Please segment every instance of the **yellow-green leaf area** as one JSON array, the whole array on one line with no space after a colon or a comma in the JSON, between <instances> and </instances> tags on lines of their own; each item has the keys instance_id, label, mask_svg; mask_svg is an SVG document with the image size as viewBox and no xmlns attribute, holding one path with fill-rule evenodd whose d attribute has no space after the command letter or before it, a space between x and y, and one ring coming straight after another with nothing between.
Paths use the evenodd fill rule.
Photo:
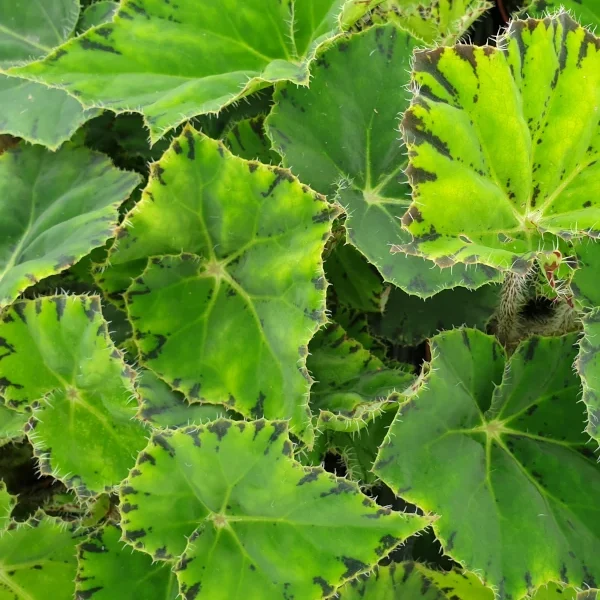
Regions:
<instances>
[{"instance_id":1,"label":"yellow-green leaf area","mask_svg":"<svg viewBox=\"0 0 600 600\"><path fill-rule=\"evenodd\" d=\"M464 45L416 53L414 68L415 95L402 123L410 157L407 171L413 187L413 203L403 218L403 225L413 237L412 243L401 244L393 250L425 257L446 268L459 263L481 263L506 271L525 273L535 259L556 249L558 238L598 237L600 176L600 138L596 107L600 99L600 40L571 19L565 12L542 20L513 21L496 48Z\"/></svg>"},{"instance_id":2,"label":"yellow-green leaf area","mask_svg":"<svg viewBox=\"0 0 600 600\"><path fill-rule=\"evenodd\" d=\"M146 442L146 431L141 422L134 419L138 409L133 384L135 373L126 364L109 337L107 324L102 316L99 298L95 296L50 296L33 300L17 302L3 314L0 323L0 393L8 405L20 409L30 405L34 411L26 432L33 445L41 473L60 479L82 497L110 491L125 477L137 454Z\"/></svg>"},{"instance_id":3,"label":"yellow-green leaf area","mask_svg":"<svg viewBox=\"0 0 600 600\"><path fill-rule=\"evenodd\" d=\"M169 560L179 556L175 569L183 597L193 598L200 592L214 600L255 600L274 597L293 597L311 600L330 595L346 580L370 569L404 539L431 522L428 517L398 513L379 506L361 492L356 484L336 477L319 468L304 467L294 460L286 424L281 421L238 422L219 420L203 426L155 432L121 490L123 540L156 558Z\"/></svg>"}]
</instances>

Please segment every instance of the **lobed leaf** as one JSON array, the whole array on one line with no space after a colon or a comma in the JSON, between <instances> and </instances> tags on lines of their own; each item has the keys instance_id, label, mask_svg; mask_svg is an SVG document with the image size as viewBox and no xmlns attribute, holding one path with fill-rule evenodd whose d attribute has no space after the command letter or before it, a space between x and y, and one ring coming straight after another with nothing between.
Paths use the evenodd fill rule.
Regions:
<instances>
[{"instance_id":1,"label":"lobed leaf","mask_svg":"<svg viewBox=\"0 0 600 600\"><path fill-rule=\"evenodd\" d=\"M413 187L413 202L402 223L414 239L393 249L433 260L441 267L477 263L521 274L527 272L533 260L541 256L555 263L556 236L566 239L600 236L597 226L600 210L596 198L600 189L600 139L596 108L600 98L600 40L572 20L565 12L543 20L513 21L496 48L462 45L416 53L413 82L418 89L402 124L410 155L408 173Z\"/></svg>"},{"instance_id":2,"label":"lobed leaf","mask_svg":"<svg viewBox=\"0 0 600 600\"><path fill-rule=\"evenodd\" d=\"M11 303L23 291L46 277L61 272L75 263L94 248L102 246L114 234L117 223L119 206L129 195L140 179L138 175L116 169L105 156L85 149L66 146L54 154L42 148L22 145L2 153L0 160L0 310Z\"/></svg>"},{"instance_id":3,"label":"lobed leaf","mask_svg":"<svg viewBox=\"0 0 600 600\"><path fill-rule=\"evenodd\" d=\"M187 128L157 164L142 199L125 220L130 226L120 230L108 260L110 265L98 279L108 293L118 293L135 278L125 297L142 363L193 402L200 401L225 405L248 417L292 418L293 433L309 441L312 435L306 397L311 383L304 367L309 339L325 320L325 284L321 255L338 208L324 202L321 196L301 184L286 170L243 160L230 154L222 144Z\"/></svg>"},{"instance_id":4,"label":"lobed leaf","mask_svg":"<svg viewBox=\"0 0 600 600\"><path fill-rule=\"evenodd\" d=\"M76 567L75 549L77 542L73 525L40 513L24 523L12 522L6 530L0 534L0 570L2 574L0 581L0 600L36 600L44 598L55 600L72 600Z\"/></svg>"},{"instance_id":5,"label":"lobed leaf","mask_svg":"<svg viewBox=\"0 0 600 600\"><path fill-rule=\"evenodd\" d=\"M404 599L417 600L494 600L494 595L491 589L484 587L474 574L455 571L443 572L433 570L422 564L411 562L393 563L386 567L381 567L368 577L361 577L346 584L340 591L340 600L400 600Z\"/></svg>"},{"instance_id":6,"label":"lobed leaf","mask_svg":"<svg viewBox=\"0 0 600 600\"><path fill-rule=\"evenodd\" d=\"M600 444L600 309L596 308L582 318L584 335L580 342L579 352L576 364L576 368L581 378L583 386L583 401L587 409L587 433Z\"/></svg>"},{"instance_id":7,"label":"lobed leaf","mask_svg":"<svg viewBox=\"0 0 600 600\"><path fill-rule=\"evenodd\" d=\"M2 70L46 55L55 47L61 44L72 34L79 15L79 2L75 0L47 0L43 2L16 2L12 0L1 0L0 8L0 132L20 137L32 143L38 143L55 150L65 141L71 138L76 129L99 112L95 109L86 110L73 98L63 91L50 89L41 84L2 74Z\"/></svg>"},{"instance_id":8,"label":"lobed leaf","mask_svg":"<svg viewBox=\"0 0 600 600\"><path fill-rule=\"evenodd\" d=\"M139 598L145 600L175 600L179 594L178 585L171 564L163 561L155 562L146 554L139 552L132 552L131 548L120 542L121 532L115 525L109 524L93 534L78 546L78 565L76 583L75 600L97 600L132 599Z\"/></svg>"},{"instance_id":9,"label":"lobed leaf","mask_svg":"<svg viewBox=\"0 0 600 600\"><path fill-rule=\"evenodd\" d=\"M29 421L28 434L40 463L41 472L62 480L80 495L86 496L112 490L125 476L136 455L146 442L146 430L140 422L133 420L137 410L133 385L134 374L110 340L106 323L102 317L99 298L95 296L53 296L15 303L0 319L0 392L8 405L20 408L26 405L33 405L33 418Z\"/></svg>"},{"instance_id":10,"label":"lobed leaf","mask_svg":"<svg viewBox=\"0 0 600 600\"><path fill-rule=\"evenodd\" d=\"M474 22L486 12L492 5L486 0L350 0L344 7L342 14L342 20L352 21L363 16L366 11L370 11L367 18L375 22L389 21L408 31L429 46L439 43L447 44L455 42L465 34Z\"/></svg>"},{"instance_id":11,"label":"lobed leaf","mask_svg":"<svg viewBox=\"0 0 600 600\"><path fill-rule=\"evenodd\" d=\"M161 0L124 0L112 21L67 42L42 61L21 67L11 68L10 73L62 89L77 97L84 107L104 107L116 112L135 111L143 114L153 142L187 119L205 113L217 113L224 107L249 94L280 80L289 80L302 85L308 85L308 67L319 45L337 34L341 28L337 16L345 0L299 0L283 3L278 0L246 1L242 7L233 0L182 0L166 3Z\"/></svg>"},{"instance_id":12,"label":"lobed leaf","mask_svg":"<svg viewBox=\"0 0 600 600\"><path fill-rule=\"evenodd\" d=\"M267 121L267 129L285 164L304 181L318 191L336 198L345 208L348 240L379 270L383 278L411 294L428 297L441 290L459 285L475 288L499 277L493 269L458 266L452 271L432 268L432 264L420 258L391 256L390 245L408 242L410 238L401 227L401 219L410 204L410 189L403 172L406 166L406 150L398 140L397 115L408 106L408 98L402 88L410 82L408 72L416 42L410 35L392 25L373 28L359 34L339 40L320 55L313 67L310 89L280 86L275 94L276 103Z\"/></svg>"},{"instance_id":13,"label":"lobed leaf","mask_svg":"<svg viewBox=\"0 0 600 600\"><path fill-rule=\"evenodd\" d=\"M356 341L349 338L340 325L333 323L318 333L311 343L307 366L315 382L311 390L310 400L311 408L319 411L317 430L357 431L363 428L366 424L386 411L395 410L404 393L414 382L414 376L401 370L386 368L385 364Z\"/></svg>"},{"instance_id":14,"label":"lobed leaf","mask_svg":"<svg viewBox=\"0 0 600 600\"><path fill-rule=\"evenodd\" d=\"M498 341L475 330L462 329L443 333L431 339L432 365L415 396L402 405L380 451L373 471L399 495L425 510L442 516L432 525L446 552L496 590L498 598L519 598L552 581L581 588L593 587L600 576L600 517L597 499L600 493L600 468L586 435L581 432L582 410L578 403L579 383L573 369L575 335L551 338L531 337L520 345L508 361Z\"/></svg>"},{"instance_id":15,"label":"lobed leaf","mask_svg":"<svg viewBox=\"0 0 600 600\"><path fill-rule=\"evenodd\" d=\"M332 594L343 581L368 570L405 538L429 523L428 517L398 513L379 507L352 483L335 477L319 468L303 467L291 458L292 448L285 423L280 421L237 422L219 420L204 426L156 432L121 489L123 539L157 559L169 560L181 555L176 569L181 595L192 599L200 592L215 600L255 599L282 596L313 599Z\"/></svg>"}]
</instances>

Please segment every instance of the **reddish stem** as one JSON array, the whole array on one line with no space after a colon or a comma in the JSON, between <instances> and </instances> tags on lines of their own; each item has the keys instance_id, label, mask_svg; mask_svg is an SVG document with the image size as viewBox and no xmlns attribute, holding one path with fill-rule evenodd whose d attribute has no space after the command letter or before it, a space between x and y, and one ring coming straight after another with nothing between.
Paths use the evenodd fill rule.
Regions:
<instances>
[{"instance_id":1,"label":"reddish stem","mask_svg":"<svg viewBox=\"0 0 600 600\"><path fill-rule=\"evenodd\" d=\"M500 13L501 17L506 25L509 21L509 16L504 6L503 1L504 0L496 0L497 6Z\"/></svg>"}]
</instances>

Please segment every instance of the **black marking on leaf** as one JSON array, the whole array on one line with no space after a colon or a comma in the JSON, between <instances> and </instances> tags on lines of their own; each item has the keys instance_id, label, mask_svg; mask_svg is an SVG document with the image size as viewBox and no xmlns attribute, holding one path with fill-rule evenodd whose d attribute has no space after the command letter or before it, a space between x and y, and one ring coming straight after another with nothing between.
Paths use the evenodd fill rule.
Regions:
<instances>
[{"instance_id":1,"label":"black marking on leaf","mask_svg":"<svg viewBox=\"0 0 600 600\"><path fill-rule=\"evenodd\" d=\"M381 557L387 553L391 549L395 546L400 543L401 540L389 534L384 536L379 540L380 544L375 550L376 554Z\"/></svg>"},{"instance_id":2,"label":"black marking on leaf","mask_svg":"<svg viewBox=\"0 0 600 600\"><path fill-rule=\"evenodd\" d=\"M326 283L326 282L325 277L321 276L317 278L313 278L311 281L316 289L320 291L324 289L325 289Z\"/></svg>"},{"instance_id":3,"label":"black marking on leaf","mask_svg":"<svg viewBox=\"0 0 600 600\"><path fill-rule=\"evenodd\" d=\"M407 136L408 143L419 145L426 142L433 146L439 153L453 160L448 145L443 140L426 129L425 125L422 119L415 114L411 109L405 112L402 124L404 130Z\"/></svg>"},{"instance_id":4,"label":"black marking on leaf","mask_svg":"<svg viewBox=\"0 0 600 600\"><path fill-rule=\"evenodd\" d=\"M131 486L122 486L121 491L122 495L133 495L138 494L138 491Z\"/></svg>"},{"instance_id":5,"label":"black marking on leaf","mask_svg":"<svg viewBox=\"0 0 600 600\"><path fill-rule=\"evenodd\" d=\"M199 447L201 447L201 441L199 435L199 431L196 427L192 429L187 431L187 434L192 438L194 446Z\"/></svg>"},{"instance_id":6,"label":"black marking on leaf","mask_svg":"<svg viewBox=\"0 0 600 600\"><path fill-rule=\"evenodd\" d=\"M322 597L325 598L329 596L334 592L334 588L330 585L329 585L321 576L313 577L313 583L320 586L322 590Z\"/></svg>"},{"instance_id":7,"label":"black marking on leaf","mask_svg":"<svg viewBox=\"0 0 600 600\"><path fill-rule=\"evenodd\" d=\"M272 423L273 431L268 441L270 443L274 443L281 435L287 431L287 426L286 422L282 421Z\"/></svg>"},{"instance_id":8,"label":"black marking on leaf","mask_svg":"<svg viewBox=\"0 0 600 600\"><path fill-rule=\"evenodd\" d=\"M261 420L255 422L255 434L254 432L253 440L255 440L260 431L266 426L266 422L265 421L261 419Z\"/></svg>"},{"instance_id":9,"label":"black marking on leaf","mask_svg":"<svg viewBox=\"0 0 600 600\"><path fill-rule=\"evenodd\" d=\"M436 174L410 164L406 170L406 174L410 180L411 184L416 185L424 183L430 181L436 181L438 178Z\"/></svg>"},{"instance_id":10,"label":"black marking on leaf","mask_svg":"<svg viewBox=\"0 0 600 600\"><path fill-rule=\"evenodd\" d=\"M98 50L102 51L116 54L121 56L122 53L111 46L90 40L90 39L83 37L79 39L80 46L85 50Z\"/></svg>"},{"instance_id":11,"label":"black marking on leaf","mask_svg":"<svg viewBox=\"0 0 600 600\"><path fill-rule=\"evenodd\" d=\"M363 515L365 518L374 519L379 519L383 516L387 516L391 514L391 509L387 508L380 508L374 513L370 513Z\"/></svg>"},{"instance_id":12,"label":"black marking on leaf","mask_svg":"<svg viewBox=\"0 0 600 600\"><path fill-rule=\"evenodd\" d=\"M199 399L199 394L201 387L200 383L195 383L190 390L189 395L190 398L195 399Z\"/></svg>"},{"instance_id":13,"label":"black marking on leaf","mask_svg":"<svg viewBox=\"0 0 600 600\"><path fill-rule=\"evenodd\" d=\"M67 51L66 51L62 49L58 49L54 54L46 59L50 62L55 62L67 54L68 54Z\"/></svg>"},{"instance_id":14,"label":"black marking on leaf","mask_svg":"<svg viewBox=\"0 0 600 600\"><path fill-rule=\"evenodd\" d=\"M594 577L587 566L583 563L582 567L584 574L583 584L581 587L593 588L597 588L598 586L596 582Z\"/></svg>"},{"instance_id":15,"label":"black marking on leaf","mask_svg":"<svg viewBox=\"0 0 600 600\"><path fill-rule=\"evenodd\" d=\"M168 443L166 438L166 434L154 434L151 440L153 444L160 447L168 453L172 457L174 457L176 453L174 448Z\"/></svg>"},{"instance_id":16,"label":"black marking on leaf","mask_svg":"<svg viewBox=\"0 0 600 600\"><path fill-rule=\"evenodd\" d=\"M453 549L457 531L452 531L447 541L445 550L449 552Z\"/></svg>"},{"instance_id":17,"label":"black marking on leaf","mask_svg":"<svg viewBox=\"0 0 600 600\"><path fill-rule=\"evenodd\" d=\"M462 337L464 345L468 348L469 352L471 349L470 341L467 330L466 329L462 329L461 334L462 332Z\"/></svg>"},{"instance_id":18,"label":"black marking on leaf","mask_svg":"<svg viewBox=\"0 0 600 600\"><path fill-rule=\"evenodd\" d=\"M190 160L195 160L195 140L192 131L186 128L184 134L188 142L188 149L187 158Z\"/></svg>"},{"instance_id":19,"label":"black marking on leaf","mask_svg":"<svg viewBox=\"0 0 600 600\"><path fill-rule=\"evenodd\" d=\"M145 530L143 529L137 529L139 530L125 531L124 533L125 539L129 541L135 541L146 536L147 534Z\"/></svg>"},{"instance_id":20,"label":"black marking on leaf","mask_svg":"<svg viewBox=\"0 0 600 600\"><path fill-rule=\"evenodd\" d=\"M293 451L293 447L291 442L288 440L286 440L283 445L282 452L283 455L287 456L291 456Z\"/></svg>"},{"instance_id":21,"label":"black marking on leaf","mask_svg":"<svg viewBox=\"0 0 600 600\"><path fill-rule=\"evenodd\" d=\"M123 513L128 513L134 510L138 510L138 505L133 505L127 502L122 505L121 504L120 511Z\"/></svg>"},{"instance_id":22,"label":"black marking on leaf","mask_svg":"<svg viewBox=\"0 0 600 600\"><path fill-rule=\"evenodd\" d=\"M107 547L97 545L91 542L84 542L80 546L83 551L90 553L106 553L109 551L105 548Z\"/></svg>"},{"instance_id":23,"label":"black marking on leaf","mask_svg":"<svg viewBox=\"0 0 600 600\"><path fill-rule=\"evenodd\" d=\"M533 337L528 341L526 351L524 357L525 362L530 362L534 358L536 350L539 345L540 339L539 337Z\"/></svg>"},{"instance_id":24,"label":"black marking on leaf","mask_svg":"<svg viewBox=\"0 0 600 600\"><path fill-rule=\"evenodd\" d=\"M264 402L266 397L261 391L259 394L258 399L256 404L250 411L253 418L260 418L264 416Z\"/></svg>"},{"instance_id":25,"label":"black marking on leaf","mask_svg":"<svg viewBox=\"0 0 600 600\"><path fill-rule=\"evenodd\" d=\"M529 262L520 257L515 255L512 262L511 267L512 271L519 274L526 274L529 270L530 266Z\"/></svg>"},{"instance_id":26,"label":"black marking on leaf","mask_svg":"<svg viewBox=\"0 0 600 600\"><path fill-rule=\"evenodd\" d=\"M524 579L528 590L530 592L532 591L533 587L532 577L530 571L526 571L524 575Z\"/></svg>"},{"instance_id":27,"label":"black marking on leaf","mask_svg":"<svg viewBox=\"0 0 600 600\"><path fill-rule=\"evenodd\" d=\"M201 590L201 585L199 582L194 584L188 588L185 584L182 584L182 593L185 599L186 600L195 600L200 592Z\"/></svg>"},{"instance_id":28,"label":"black marking on leaf","mask_svg":"<svg viewBox=\"0 0 600 600\"><path fill-rule=\"evenodd\" d=\"M341 479L335 486L328 491L320 493L320 497L326 497L332 495L339 495L347 493L351 493L356 494L356 489L349 483Z\"/></svg>"},{"instance_id":29,"label":"black marking on leaf","mask_svg":"<svg viewBox=\"0 0 600 600\"><path fill-rule=\"evenodd\" d=\"M564 584L568 584L569 583L569 579L567 573L567 568L566 564L563 563L560 570L560 576L561 580Z\"/></svg>"},{"instance_id":30,"label":"black marking on leaf","mask_svg":"<svg viewBox=\"0 0 600 600\"><path fill-rule=\"evenodd\" d=\"M298 481L297 486L301 486L314 481L317 481L319 476L323 472L318 469L312 469L307 473Z\"/></svg>"},{"instance_id":31,"label":"black marking on leaf","mask_svg":"<svg viewBox=\"0 0 600 600\"><path fill-rule=\"evenodd\" d=\"M173 558L173 555L168 553L165 545L162 547L157 549L154 554L154 559L157 560L169 560Z\"/></svg>"},{"instance_id":32,"label":"black marking on leaf","mask_svg":"<svg viewBox=\"0 0 600 600\"><path fill-rule=\"evenodd\" d=\"M537 404L533 404L527 409L526 414L528 416L530 416L537 410L538 406Z\"/></svg>"},{"instance_id":33,"label":"black marking on leaf","mask_svg":"<svg viewBox=\"0 0 600 600\"><path fill-rule=\"evenodd\" d=\"M95 593L103 589L103 586L98 586L85 590L78 590L76 593L75 600L90 600Z\"/></svg>"},{"instance_id":34,"label":"black marking on leaf","mask_svg":"<svg viewBox=\"0 0 600 600\"><path fill-rule=\"evenodd\" d=\"M166 182L161 178L165 171L166 170L157 163L152 163L150 167L151 178L152 177L158 180L161 185L166 186Z\"/></svg>"},{"instance_id":35,"label":"black marking on leaf","mask_svg":"<svg viewBox=\"0 0 600 600\"><path fill-rule=\"evenodd\" d=\"M413 204L403 216L401 220L402 224L406 227L410 226L415 220L419 224L424 220L422 215L420 211L417 206Z\"/></svg>"},{"instance_id":36,"label":"black marking on leaf","mask_svg":"<svg viewBox=\"0 0 600 600\"><path fill-rule=\"evenodd\" d=\"M153 466L157 465L156 464L156 461L154 457L146 452L141 452L137 461L138 465L143 463L148 462Z\"/></svg>"},{"instance_id":37,"label":"black marking on leaf","mask_svg":"<svg viewBox=\"0 0 600 600\"><path fill-rule=\"evenodd\" d=\"M409 562L404 565L404 573L402 579L402 583L406 583L410 576L414 570L415 566L414 562Z\"/></svg>"},{"instance_id":38,"label":"black marking on leaf","mask_svg":"<svg viewBox=\"0 0 600 600\"><path fill-rule=\"evenodd\" d=\"M328 206L319 213L315 215L313 215L312 220L313 223L318 224L329 222L333 217L337 216L337 211L334 209Z\"/></svg>"},{"instance_id":39,"label":"black marking on leaf","mask_svg":"<svg viewBox=\"0 0 600 600\"><path fill-rule=\"evenodd\" d=\"M368 565L357 559L349 557L343 556L339 558L344 564L346 568L346 572L342 576L343 579L351 578L357 574L365 571L369 568Z\"/></svg>"},{"instance_id":40,"label":"black marking on leaf","mask_svg":"<svg viewBox=\"0 0 600 600\"><path fill-rule=\"evenodd\" d=\"M173 148L176 154L180 154L182 153L182 149L181 146L177 140L173 143Z\"/></svg>"},{"instance_id":41,"label":"black marking on leaf","mask_svg":"<svg viewBox=\"0 0 600 600\"><path fill-rule=\"evenodd\" d=\"M468 44L458 44L455 48L455 53L460 59L464 60L470 64L476 77L478 78L477 67L477 61L475 55L475 46Z\"/></svg>"},{"instance_id":42,"label":"black marking on leaf","mask_svg":"<svg viewBox=\"0 0 600 600\"><path fill-rule=\"evenodd\" d=\"M208 430L217 436L219 443L226 435L231 426L231 422L224 420L220 420L215 422L208 425Z\"/></svg>"}]
</instances>

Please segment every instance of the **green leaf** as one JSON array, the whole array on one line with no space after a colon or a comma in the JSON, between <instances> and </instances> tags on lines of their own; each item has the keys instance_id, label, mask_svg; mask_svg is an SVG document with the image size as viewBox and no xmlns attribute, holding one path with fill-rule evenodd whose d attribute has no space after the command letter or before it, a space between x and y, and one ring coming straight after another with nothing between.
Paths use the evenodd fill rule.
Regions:
<instances>
[{"instance_id":1,"label":"green leaf","mask_svg":"<svg viewBox=\"0 0 600 600\"><path fill-rule=\"evenodd\" d=\"M63 43L73 32L79 16L79 0L48 0L43 3L31 3L20 0L0 0L0 13L2 17L0 24L0 67L4 68L17 64L22 61L45 56L55 47Z\"/></svg>"},{"instance_id":2,"label":"green leaf","mask_svg":"<svg viewBox=\"0 0 600 600\"><path fill-rule=\"evenodd\" d=\"M578 267L573 274L570 284L570 287L579 304L587 308L592 308L600 306L600 289L598 285L598 274L600 271L600 244L587 240L574 244L574 249L577 257Z\"/></svg>"},{"instance_id":3,"label":"green leaf","mask_svg":"<svg viewBox=\"0 0 600 600\"><path fill-rule=\"evenodd\" d=\"M600 308L596 308L583 317L584 336L581 341L576 367L583 383L583 401L587 408L587 433L600 444Z\"/></svg>"},{"instance_id":4,"label":"green leaf","mask_svg":"<svg viewBox=\"0 0 600 600\"><path fill-rule=\"evenodd\" d=\"M7 489L4 481L0 480L0 533L6 529L13 509L16 504L17 498L9 493Z\"/></svg>"},{"instance_id":5,"label":"green leaf","mask_svg":"<svg viewBox=\"0 0 600 600\"><path fill-rule=\"evenodd\" d=\"M119 3L109 0L101 0L89 6L85 9L80 19L77 27L79 32L83 32L93 27L98 26L111 21L113 17L116 13L119 7Z\"/></svg>"},{"instance_id":6,"label":"green leaf","mask_svg":"<svg viewBox=\"0 0 600 600\"><path fill-rule=\"evenodd\" d=\"M135 110L143 114L154 142L171 129L190 118L205 113L217 113L224 107L255 91L281 80L289 80L302 85L308 85L308 67L318 46L340 31L338 14L345 0L305 0L294 3L282 3L277 0L250 0L242 6L231 0L214 2L183 0L167 4L161 0L124 0L112 22L91 30L61 46L43 61L11 69L11 73L67 90L86 107L106 107L116 112Z\"/></svg>"},{"instance_id":7,"label":"green leaf","mask_svg":"<svg viewBox=\"0 0 600 600\"><path fill-rule=\"evenodd\" d=\"M0 403L0 447L10 442L19 440L24 437L25 434L24 429L29 418L29 414L12 409Z\"/></svg>"},{"instance_id":8,"label":"green leaf","mask_svg":"<svg viewBox=\"0 0 600 600\"><path fill-rule=\"evenodd\" d=\"M78 127L98 113L96 109L84 110L80 103L62 90L49 89L44 85L18 78L0 74L0 132L20 137L31 143L39 143L54 150L71 137ZM77 0L47 0L43 2L30 2L11 0L0 0L0 71L29 60L43 57L67 39L73 31L79 15L79 4Z\"/></svg>"},{"instance_id":9,"label":"green leaf","mask_svg":"<svg viewBox=\"0 0 600 600\"><path fill-rule=\"evenodd\" d=\"M248 118L232 123L224 133L223 140L232 153L242 158L249 160L256 160L268 164L278 164L282 161L278 153L271 148L271 143L264 130L264 116L261 115L256 117Z\"/></svg>"},{"instance_id":10,"label":"green leaf","mask_svg":"<svg viewBox=\"0 0 600 600\"><path fill-rule=\"evenodd\" d=\"M80 495L86 496L112 490L125 476L136 455L146 442L146 430L140 422L133 420L137 410L133 385L134 374L110 340L97 296L53 296L15 303L0 319L0 368L1 392L9 405L20 406L33 403L33 418L30 422L28 434L40 463L40 471L62 480Z\"/></svg>"},{"instance_id":11,"label":"green leaf","mask_svg":"<svg viewBox=\"0 0 600 600\"><path fill-rule=\"evenodd\" d=\"M486 285L474 291L462 288L443 291L424 301L418 297L409 295L398 289L392 289L385 304L385 309L382 315L368 315L369 325L373 335L386 338L398 344L415 346L442 330L446 330L462 325L483 330L498 306L500 293L498 285Z\"/></svg>"},{"instance_id":12,"label":"green leaf","mask_svg":"<svg viewBox=\"0 0 600 600\"><path fill-rule=\"evenodd\" d=\"M174 390L149 370L144 370L140 376L137 388L141 401L141 406L138 416L153 427L162 428L174 428L194 424L199 424L225 417L231 417L231 411L227 411L221 405L199 404L189 404L182 394Z\"/></svg>"},{"instance_id":13,"label":"green leaf","mask_svg":"<svg viewBox=\"0 0 600 600\"><path fill-rule=\"evenodd\" d=\"M166 562L155 562L146 554L139 552L132 552L131 548L120 542L121 532L115 525L110 524L96 532L78 546L78 566L76 584L75 600L113 600L117 599L164 600L175 600L179 593L177 581L171 569L172 565Z\"/></svg>"},{"instance_id":14,"label":"green leaf","mask_svg":"<svg viewBox=\"0 0 600 600\"><path fill-rule=\"evenodd\" d=\"M600 214L597 200L600 190L600 139L596 108L600 99L600 41L563 13L540 21L513 21L497 44L505 50L464 45L416 53L413 78L418 90L404 118L403 128L410 156L408 174L413 186L413 202L402 223L415 239L393 250L429 258L444 268L460 263L480 263L523 275L537 256L555 262L556 235L565 239L600 236L596 228Z\"/></svg>"},{"instance_id":15,"label":"green leaf","mask_svg":"<svg viewBox=\"0 0 600 600\"><path fill-rule=\"evenodd\" d=\"M381 567L368 577L361 577L346 584L340 591L340 600L419 600L494 600L494 595L491 589L484 587L474 574L455 571L446 572L436 571L418 563L410 562L393 563L388 567Z\"/></svg>"},{"instance_id":16,"label":"green leaf","mask_svg":"<svg viewBox=\"0 0 600 600\"><path fill-rule=\"evenodd\" d=\"M382 296L384 291L384 287L381 279L377 272L351 244L338 243L326 260L324 266L326 278L333 286L337 301L353 309L365 312L380 312Z\"/></svg>"},{"instance_id":17,"label":"green leaf","mask_svg":"<svg viewBox=\"0 0 600 600\"><path fill-rule=\"evenodd\" d=\"M336 198L345 208L348 239L379 271L384 279L412 294L428 297L443 289L462 285L475 288L497 277L497 273L491 269L482 270L460 266L451 271L434 268L422 258L391 256L389 246L410 241L410 237L401 227L401 220L410 202L410 188L403 173L406 166L406 150L398 140L397 115L408 106L408 99L401 89L409 82L409 71L416 40L392 25L376 27L348 38L341 39L319 57L311 71L311 88L280 87L275 95L276 104L267 120L267 129L284 161L302 180L320 192Z\"/></svg>"},{"instance_id":18,"label":"green leaf","mask_svg":"<svg viewBox=\"0 0 600 600\"><path fill-rule=\"evenodd\" d=\"M11 523L6 531L0 534L0 596L0 600L36 600L46 598L54 600L72 600L74 591L74 581L76 570L76 542L74 531L75 526L39 513L25 523Z\"/></svg>"},{"instance_id":19,"label":"green leaf","mask_svg":"<svg viewBox=\"0 0 600 600\"><path fill-rule=\"evenodd\" d=\"M415 376L397 369L387 369L383 363L355 340L349 339L342 327L334 323L317 333L311 344L307 364L308 370L316 381L311 390L310 403L312 408L319 411L317 430L329 429L339 431L359 431L367 423L387 410L393 410L402 396L403 392L413 384Z\"/></svg>"},{"instance_id":20,"label":"green leaf","mask_svg":"<svg viewBox=\"0 0 600 600\"><path fill-rule=\"evenodd\" d=\"M291 458L292 448L284 421L237 422L219 420L205 426L155 432L148 446L139 456L137 465L121 489L124 540L158 559L169 559L183 554L176 568L181 594L186 598L194 598L200 589L211 600L252 598L293 597L309 600L331 594L343 581L369 569L403 540L429 523L428 517L398 513L379 507L352 483L335 477L319 468L303 467Z\"/></svg>"},{"instance_id":21,"label":"green leaf","mask_svg":"<svg viewBox=\"0 0 600 600\"><path fill-rule=\"evenodd\" d=\"M465 329L442 333L431 340L432 365L415 396L402 405L380 451L373 471L393 490L409 502L442 516L432 525L446 552L497 590L499 597L518 598L551 581L582 587L593 586L600 573L600 469L587 436L581 431L584 417L579 400L580 385L573 369L575 335L551 338L531 337L520 345L508 362L497 340L478 331Z\"/></svg>"},{"instance_id":22,"label":"green leaf","mask_svg":"<svg viewBox=\"0 0 600 600\"><path fill-rule=\"evenodd\" d=\"M549 14L562 8L568 10L575 19L584 26L588 27L592 31L600 26L600 6L596 0L533 0L532 4L526 9L526 13L531 16L542 18Z\"/></svg>"},{"instance_id":23,"label":"green leaf","mask_svg":"<svg viewBox=\"0 0 600 600\"><path fill-rule=\"evenodd\" d=\"M430 46L436 42L446 44L453 43L463 36L474 22L492 6L490 2L482 0L352 0L344 6L341 17L342 21L353 21L367 10L371 11L370 18L373 22L386 21L393 22Z\"/></svg>"},{"instance_id":24,"label":"green leaf","mask_svg":"<svg viewBox=\"0 0 600 600\"><path fill-rule=\"evenodd\" d=\"M106 157L83 148L64 147L54 154L41 148L21 145L0 155L0 309L11 303L21 292L46 277L61 272L113 236L117 223L119 206L129 195L139 180L139 175L117 170Z\"/></svg>"},{"instance_id":25,"label":"green leaf","mask_svg":"<svg viewBox=\"0 0 600 600\"><path fill-rule=\"evenodd\" d=\"M187 129L153 168L153 176L140 201L125 221L131 225L120 231L107 263L111 265L98 279L105 290L114 294L131 284L126 299L142 362L192 402L200 400L215 404L225 404L247 417L292 418L292 429L297 436L311 439L310 416L306 403L310 380L304 366L308 342L325 319L325 285L321 255L338 210L282 169L243 160L230 154L221 143ZM177 254L183 251L191 254L153 258L163 254Z\"/></svg>"},{"instance_id":26,"label":"green leaf","mask_svg":"<svg viewBox=\"0 0 600 600\"><path fill-rule=\"evenodd\" d=\"M360 429L348 427L344 430L340 428L336 431L330 426L330 422L321 427L324 431L324 436L326 440L326 449L330 452L339 455L346 468L348 478L359 483L362 489L369 488L379 482L379 478L372 471L379 449L397 412L398 404L394 403L386 406L384 411L370 415L370 421L361 425ZM343 423L340 418L339 423Z\"/></svg>"}]
</instances>

